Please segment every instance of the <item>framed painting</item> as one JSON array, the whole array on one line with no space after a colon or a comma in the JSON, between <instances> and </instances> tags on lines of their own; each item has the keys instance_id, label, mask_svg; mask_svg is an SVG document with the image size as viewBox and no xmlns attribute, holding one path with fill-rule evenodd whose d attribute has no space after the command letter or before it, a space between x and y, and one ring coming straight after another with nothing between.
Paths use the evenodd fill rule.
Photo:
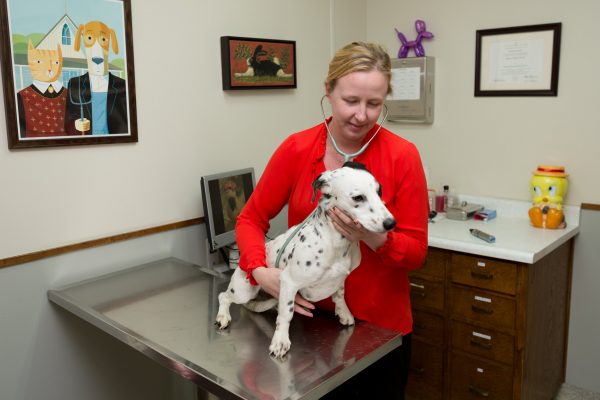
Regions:
<instances>
[{"instance_id":1,"label":"framed painting","mask_svg":"<svg viewBox=\"0 0 600 400\"><path fill-rule=\"evenodd\" d=\"M221 53L223 90L272 89L297 88L296 58L296 45L294 41L223 36L221 40Z\"/></svg>"},{"instance_id":2,"label":"framed painting","mask_svg":"<svg viewBox=\"0 0 600 400\"><path fill-rule=\"evenodd\" d=\"M8 143L10 149L133 142L138 141L130 0L0 0L0 50Z\"/></svg>"},{"instance_id":3,"label":"framed painting","mask_svg":"<svg viewBox=\"0 0 600 400\"><path fill-rule=\"evenodd\" d=\"M560 51L561 29L561 23L546 24L481 30L476 31L475 96L557 96Z\"/></svg>"}]
</instances>

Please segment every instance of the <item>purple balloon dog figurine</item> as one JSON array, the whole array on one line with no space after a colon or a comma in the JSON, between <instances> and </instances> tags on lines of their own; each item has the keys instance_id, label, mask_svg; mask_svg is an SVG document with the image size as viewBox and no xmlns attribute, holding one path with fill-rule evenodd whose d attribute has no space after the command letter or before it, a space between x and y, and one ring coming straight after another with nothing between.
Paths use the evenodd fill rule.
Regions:
<instances>
[{"instance_id":1,"label":"purple balloon dog figurine","mask_svg":"<svg viewBox=\"0 0 600 400\"><path fill-rule=\"evenodd\" d=\"M415 20L415 26L417 33L417 38L413 41L407 41L407 40L404 34L400 32L395 28L395 30L399 39L402 44L399 50L398 54L398 58L406 58L408 54L410 49L413 48L416 56L421 57L425 56L425 52L424 48L421 43L424 38L429 39L433 38L433 33L426 31L426 25L424 21L420 20Z\"/></svg>"}]
</instances>

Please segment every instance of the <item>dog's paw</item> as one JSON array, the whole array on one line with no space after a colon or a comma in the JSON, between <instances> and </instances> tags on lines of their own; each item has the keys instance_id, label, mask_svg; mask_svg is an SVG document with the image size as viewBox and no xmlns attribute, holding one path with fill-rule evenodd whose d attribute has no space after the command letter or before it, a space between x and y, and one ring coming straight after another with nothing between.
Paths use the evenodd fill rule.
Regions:
<instances>
[{"instance_id":1,"label":"dog's paw","mask_svg":"<svg viewBox=\"0 0 600 400\"><path fill-rule=\"evenodd\" d=\"M229 325L231 321L231 317L222 314L218 314L216 318L215 324L218 328L218 329L222 330L226 329Z\"/></svg>"},{"instance_id":2,"label":"dog's paw","mask_svg":"<svg viewBox=\"0 0 600 400\"><path fill-rule=\"evenodd\" d=\"M338 314L339 321L342 325L347 326L354 325L355 323L355 321L353 315L349 313L342 313Z\"/></svg>"},{"instance_id":3,"label":"dog's paw","mask_svg":"<svg viewBox=\"0 0 600 400\"><path fill-rule=\"evenodd\" d=\"M291 343L287 334L284 334L278 331L276 331L272 339L271 343L269 347L270 355L276 358L282 359L288 352L291 346Z\"/></svg>"}]
</instances>

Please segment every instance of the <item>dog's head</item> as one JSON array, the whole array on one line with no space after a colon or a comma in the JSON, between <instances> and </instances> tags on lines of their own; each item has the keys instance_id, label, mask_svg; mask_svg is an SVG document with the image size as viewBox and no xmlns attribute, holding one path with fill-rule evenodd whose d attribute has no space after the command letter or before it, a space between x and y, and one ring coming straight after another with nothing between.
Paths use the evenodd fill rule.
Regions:
<instances>
[{"instance_id":1,"label":"dog's head","mask_svg":"<svg viewBox=\"0 0 600 400\"><path fill-rule=\"evenodd\" d=\"M383 232L391 230L396 224L395 219L384 204L381 198L381 186L363 164L353 162L345 163L343 167L332 171L324 171L313 183L313 188L315 195L317 190L321 190L322 196L319 203L326 210L335 206L342 210L352 218L357 221L366 229L373 232Z\"/></svg>"},{"instance_id":2,"label":"dog's head","mask_svg":"<svg viewBox=\"0 0 600 400\"><path fill-rule=\"evenodd\" d=\"M109 66L108 59L109 47L112 42L113 53L118 54L118 43L116 37L115 31L102 22L98 21L92 21L79 26L76 36L74 46L74 51L79 51L82 36L83 38L83 43L86 50L86 56L88 68L90 75L103 76L107 74Z\"/></svg>"}]
</instances>

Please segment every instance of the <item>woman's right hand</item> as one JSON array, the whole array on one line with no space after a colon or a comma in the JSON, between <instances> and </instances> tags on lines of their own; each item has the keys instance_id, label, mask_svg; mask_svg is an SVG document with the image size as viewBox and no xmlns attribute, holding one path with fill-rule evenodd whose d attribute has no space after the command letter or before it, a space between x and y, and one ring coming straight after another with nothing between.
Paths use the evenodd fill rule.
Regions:
<instances>
[{"instance_id":1,"label":"woman's right hand","mask_svg":"<svg viewBox=\"0 0 600 400\"><path fill-rule=\"evenodd\" d=\"M261 287L262 289L275 298L279 299L280 283L280 278L281 270L277 268L259 267L252 271L252 276ZM294 311L304 316L313 317L311 310L316 307L297 293L295 298Z\"/></svg>"}]
</instances>

